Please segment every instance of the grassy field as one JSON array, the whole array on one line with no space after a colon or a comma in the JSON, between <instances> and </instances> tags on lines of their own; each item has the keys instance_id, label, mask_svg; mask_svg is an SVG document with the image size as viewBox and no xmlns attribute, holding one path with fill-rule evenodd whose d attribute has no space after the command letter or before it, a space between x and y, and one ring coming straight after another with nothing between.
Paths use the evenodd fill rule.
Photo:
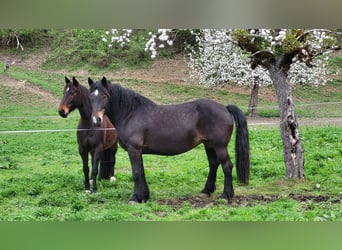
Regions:
<instances>
[{"instance_id":1,"label":"grassy field","mask_svg":"<svg viewBox=\"0 0 342 250\"><path fill-rule=\"evenodd\" d=\"M279 129L254 126L250 126L251 170L251 180L248 186L237 185L235 173L233 182L236 196L232 204L228 205L218 198L223 188L223 178L222 171L218 170L217 190L211 199L201 199L196 196L205 184L208 168L204 150L202 146L184 154L172 157L148 155L144 156L145 171L152 197L146 204L128 205L127 202L132 193L133 184L129 160L126 152L120 147L117 154L116 176L118 180L113 184L106 181L99 182L97 194L84 194L81 160L78 154L75 131L24 133L29 130L52 130L75 129L80 115L76 111L67 119L58 118L56 105L41 98L33 93L21 92L12 87L3 86L0 95L0 123L1 131L24 131L20 133L0 133L0 220L7 221L138 221L142 220L165 221L185 220L220 221L342 221L341 199L342 195L342 126L304 126L300 129L305 153L305 181L286 180L282 154L282 148ZM248 95L234 93L224 89L209 89L198 86L178 85L169 83L157 84L134 80L121 80L122 85L132 88L160 103L174 103L200 97L207 97L225 104L232 103L239 105L245 112L248 102ZM341 81L334 81L324 87L310 88L295 88L295 94L298 114L302 117L341 117L340 104L313 106L304 106L308 103L339 102L342 98ZM15 79L25 79L60 98L62 93L64 78L62 74L35 72L13 67L9 74ZM268 117L277 116L277 110L264 108L260 112L262 116ZM277 106L274 100L265 98L260 100L260 106L269 107ZM230 155L234 158L234 139L229 146Z\"/></svg>"}]
</instances>

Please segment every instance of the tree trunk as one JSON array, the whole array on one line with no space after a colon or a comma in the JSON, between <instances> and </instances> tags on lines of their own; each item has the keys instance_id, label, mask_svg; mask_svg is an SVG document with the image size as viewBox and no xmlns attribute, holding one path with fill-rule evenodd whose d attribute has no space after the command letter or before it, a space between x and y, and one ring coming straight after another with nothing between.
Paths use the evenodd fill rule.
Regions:
<instances>
[{"instance_id":1,"label":"tree trunk","mask_svg":"<svg viewBox=\"0 0 342 250\"><path fill-rule=\"evenodd\" d=\"M257 111L258 101L258 97L259 85L258 83L254 83L253 87L252 87L250 99L249 106L249 117L252 118L256 118L258 116Z\"/></svg>"},{"instance_id":2,"label":"tree trunk","mask_svg":"<svg viewBox=\"0 0 342 250\"><path fill-rule=\"evenodd\" d=\"M304 162L303 151L299 134L299 130L297 120L295 114L294 102L293 101L291 85L288 78L288 74L289 66L281 66L279 62L277 61L270 66L268 68L275 87L279 106L280 116L280 123L281 135L283 143L284 155L284 159L286 170L286 177L291 179L300 178L298 179L304 178Z\"/></svg>"}]
</instances>

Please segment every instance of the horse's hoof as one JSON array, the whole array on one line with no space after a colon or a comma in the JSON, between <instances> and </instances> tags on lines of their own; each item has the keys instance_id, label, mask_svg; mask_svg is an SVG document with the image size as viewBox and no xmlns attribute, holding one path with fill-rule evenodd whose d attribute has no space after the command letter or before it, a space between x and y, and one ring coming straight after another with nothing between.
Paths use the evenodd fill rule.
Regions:
<instances>
[{"instance_id":1,"label":"horse's hoof","mask_svg":"<svg viewBox=\"0 0 342 250\"><path fill-rule=\"evenodd\" d=\"M228 204L232 204L232 198L227 195L223 193L220 197L220 199L224 201Z\"/></svg>"},{"instance_id":2,"label":"horse's hoof","mask_svg":"<svg viewBox=\"0 0 342 250\"><path fill-rule=\"evenodd\" d=\"M89 190L85 190L85 193L91 193L91 191Z\"/></svg>"},{"instance_id":3,"label":"horse's hoof","mask_svg":"<svg viewBox=\"0 0 342 250\"><path fill-rule=\"evenodd\" d=\"M128 205L133 205L138 204L138 202L131 200L128 202Z\"/></svg>"},{"instance_id":4,"label":"horse's hoof","mask_svg":"<svg viewBox=\"0 0 342 250\"><path fill-rule=\"evenodd\" d=\"M210 194L204 193L200 193L196 196L199 198L205 199L210 197Z\"/></svg>"},{"instance_id":5,"label":"horse's hoof","mask_svg":"<svg viewBox=\"0 0 342 250\"><path fill-rule=\"evenodd\" d=\"M110 183L114 183L116 180L117 179L113 176L111 177L110 178Z\"/></svg>"}]
</instances>

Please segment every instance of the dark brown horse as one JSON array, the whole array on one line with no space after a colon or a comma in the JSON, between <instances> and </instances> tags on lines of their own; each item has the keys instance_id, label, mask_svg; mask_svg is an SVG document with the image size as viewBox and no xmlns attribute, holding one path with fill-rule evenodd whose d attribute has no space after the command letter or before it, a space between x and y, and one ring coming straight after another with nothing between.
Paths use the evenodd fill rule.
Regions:
<instances>
[{"instance_id":1,"label":"dark brown horse","mask_svg":"<svg viewBox=\"0 0 342 250\"><path fill-rule=\"evenodd\" d=\"M190 150L199 144L203 142L209 163L209 173L205 186L201 192L209 196L214 191L218 167L221 163L224 174L224 189L221 197L229 201L234 195L232 180L232 169L233 165L228 154L227 147L231 137L234 125L234 119L237 128L236 135L236 154L237 176L240 183L248 184L250 163L249 156L249 138L246 119L241 110L233 105L224 106L212 100L202 99L175 105L158 105L137 93L116 84L112 84L103 77L101 81L93 82L89 77L90 91L90 98L93 110L93 120L96 126L102 126L106 114L111 120L117 130L119 142L128 153L131 162L134 185L134 191L129 203L146 202L149 198L149 190L145 178L142 154L176 155Z\"/></svg>"},{"instance_id":2,"label":"dark brown horse","mask_svg":"<svg viewBox=\"0 0 342 250\"><path fill-rule=\"evenodd\" d=\"M111 182L115 181L114 173L115 157L117 149L117 134L115 128L108 118L104 115L103 122L100 127L94 127L91 116L92 110L89 95L89 90L85 87L79 84L74 76L71 82L66 76L65 78L66 84L64 90L64 95L62 99L58 110L60 115L65 119L74 109L78 109L80 114L80 120L78 124L77 137L79 152L83 162L83 169L85 180L85 188L86 192L90 192L88 157L89 152L91 153L92 169L91 173L92 187L92 192L96 192L97 188L96 184L96 180L98 172L98 165L101 159L100 170L100 179L110 179Z\"/></svg>"}]
</instances>

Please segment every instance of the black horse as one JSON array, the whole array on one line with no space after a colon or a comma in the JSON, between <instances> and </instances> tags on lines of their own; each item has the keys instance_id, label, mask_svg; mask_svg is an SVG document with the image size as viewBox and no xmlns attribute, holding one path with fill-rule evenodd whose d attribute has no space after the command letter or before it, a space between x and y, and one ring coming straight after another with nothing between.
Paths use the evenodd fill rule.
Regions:
<instances>
[{"instance_id":1,"label":"black horse","mask_svg":"<svg viewBox=\"0 0 342 250\"><path fill-rule=\"evenodd\" d=\"M98 165L101 158L100 169L100 179L110 179L111 182L115 181L114 173L115 157L117 149L117 134L115 128L108 118L109 117L104 116L103 121L100 128L93 125L93 122L91 117L92 111L89 95L89 90L85 87L79 84L77 80L73 76L72 83L66 76L65 79L66 84L64 88L64 95L62 99L58 110L60 115L65 119L73 110L78 108L80 115L80 120L78 124L77 139L79 149L79 153L83 162L83 169L85 180L85 188L86 192L90 192L88 157L89 152L91 153L92 167L91 177L92 183L92 191L96 192L97 188L96 183L96 179L98 172Z\"/></svg>"},{"instance_id":2,"label":"black horse","mask_svg":"<svg viewBox=\"0 0 342 250\"><path fill-rule=\"evenodd\" d=\"M88 78L90 86L90 97L93 109L93 121L96 126L100 126L104 121L105 114L110 118L117 130L119 142L128 153L131 162L134 185L134 191L129 203L146 202L149 198L149 190L145 178L142 154L174 155L186 152L203 142L209 163L209 174L204 188L201 192L209 196L214 191L218 167L221 163L224 174L224 189L221 197L230 202L234 194L232 182L232 169L233 165L228 154L227 147L231 137L235 121L237 127L236 138L236 155L237 175L239 182L247 184L249 180L249 170L250 166L249 153L249 138L246 119L241 110L233 105L224 106L212 100L202 99L175 105L159 105L139 94L116 84L111 84L104 76L101 81L95 82Z\"/></svg>"}]
</instances>

